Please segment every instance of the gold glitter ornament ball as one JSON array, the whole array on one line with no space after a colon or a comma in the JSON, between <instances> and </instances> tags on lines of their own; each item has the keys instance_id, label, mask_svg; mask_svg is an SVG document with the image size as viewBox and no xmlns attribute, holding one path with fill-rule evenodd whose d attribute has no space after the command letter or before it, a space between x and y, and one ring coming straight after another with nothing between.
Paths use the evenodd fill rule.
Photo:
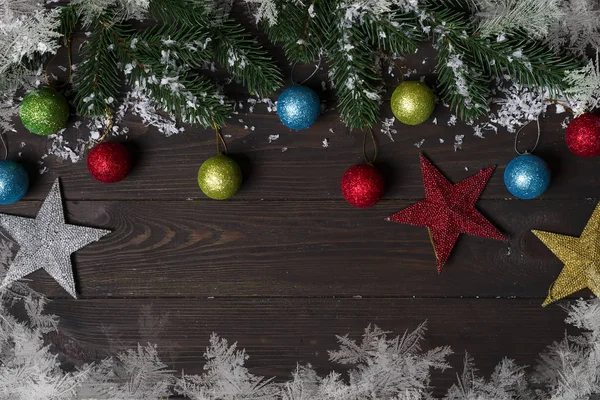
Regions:
<instances>
[{"instance_id":1,"label":"gold glitter ornament ball","mask_svg":"<svg viewBox=\"0 0 600 400\"><path fill-rule=\"evenodd\" d=\"M45 87L32 91L24 97L20 104L19 115L24 126L30 131L36 134L45 136L53 134L66 127L67 122L69 115L69 107L65 98L55 90L49 87Z\"/></svg>"},{"instance_id":2,"label":"gold glitter ornament ball","mask_svg":"<svg viewBox=\"0 0 600 400\"><path fill-rule=\"evenodd\" d=\"M242 180L242 171L238 164L233 159L221 154L210 158L201 165L198 171L198 184L203 193L210 198L216 200L224 200L229 198L235 194L241 186Z\"/></svg>"},{"instance_id":3,"label":"gold glitter ornament ball","mask_svg":"<svg viewBox=\"0 0 600 400\"><path fill-rule=\"evenodd\" d=\"M427 120L433 112L435 107L435 96L432 90L424 83L416 81L403 81L394 91L391 98L391 109L396 118L402 123L410 125L417 125Z\"/></svg>"}]
</instances>

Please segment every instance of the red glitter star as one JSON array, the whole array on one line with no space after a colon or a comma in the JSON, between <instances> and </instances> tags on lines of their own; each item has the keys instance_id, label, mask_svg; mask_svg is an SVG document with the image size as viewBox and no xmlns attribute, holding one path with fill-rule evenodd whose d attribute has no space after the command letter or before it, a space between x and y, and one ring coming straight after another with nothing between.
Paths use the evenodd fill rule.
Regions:
<instances>
[{"instance_id":1,"label":"red glitter star","mask_svg":"<svg viewBox=\"0 0 600 400\"><path fill-rule=\"evenodd\" d=\"M438 169L434 167L428 159L421 155L421 167L426 197L425 199L390 216L386 220L407 224L427 227L437 260L438 273L441 273L442 268L448 259L460 233L504 240L504 236L475 208L475 204L488 181L495 167L487 168L472 176L454 184L447 180Z\"/></svg>"}]
</instances>

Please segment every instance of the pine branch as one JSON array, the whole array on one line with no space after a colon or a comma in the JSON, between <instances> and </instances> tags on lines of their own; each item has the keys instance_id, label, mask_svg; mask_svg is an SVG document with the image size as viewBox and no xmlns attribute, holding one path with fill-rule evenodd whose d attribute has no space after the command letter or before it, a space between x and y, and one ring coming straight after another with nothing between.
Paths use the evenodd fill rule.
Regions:
<instances>
[{"instance_id":1,"label":"pine branch","mask_svg":"<svg viewBox=\"0 0 600 400\"><path fill-rule=\"evenodd\" d=\"M97 19L91 26L91 32L87 44L83 47L82 54L83 61L78 66L74 79L76 90L75 100L77 111L81 116L101 116L106 114L108 110L113 110L115 101L119 96L122 78L120 74L119 61L117 54L120 45L118 38L127 36L128 32L122 24L113 22L106 16Z\"/></svg>"},{"instance_id":2,"label":"pine branch","mask_svg":"<svg viewBox=\"0 0 600 400\"><path fill-rule=\"evenodd\" d=\"M126 63L126 72L130 72L129 77L129 82L140 89L143 93L154 100L156 104L182 122L204 127L212 127L214 122L221 127L231 111L231 106L227 104L213 82L206 78L190 70L189 66L183 63L177 53L172 53L161 48L143 42L131 47L123 46L122 58Z\"/></svg>"},{"instance_id":3,"label":"pine branch","mask_svg":"<svg viewBox=\"0 0 600 400\"><path fill-rule=\"evenodd\" d=\"M325 45L330 72L337 89L339 110L343 121L351 129L363 129L374 126L379 113L382 85L378 69L378 63L374 51L364 39L364 32L359 24L346 24L337 22L344 19L345 10L329 3L330 10L323 6L317 16L322 31L327 39ZM328 19L330 15L335 17L333 22Z\"/></svg>"},{"instance_id":4,"label":"pine branch","mask_svg":"<svg viewBox=\"0 0 600 400\"><path fill-rule=\"evenodd\" d=\"M257 41L244 32L244 28L232 21L226 21L222 24L217 25L211 30L216 61L225 68L234 78L242 81L252 95L264 96L273 93L283 84L281 73L274 65L272 60L260 46Z\"/></svg>"},{"instance_id":5,"label":"pine branch","mask_svg":"<svg viewBox=\"0 0 600 400\"><path fill-rule=\"evenodd\" d=\"M451 108L458 114L459 118L466 120L473 120L489 110L489 104L491 92L489 88L489 82L481 72L475 69L470 68L469 63L462 58L461 54L457 53L451 43L447 41L443 41L438 49L436 70L438 74L438 83L437 87L439 96L450 104Z\"/></svg>"},{"instance_id":6,"label":"pine branch","mask_svg":"<svg viewBox=\"0 0 600 400\"><path fill-rule=\"evenodd\" d=\"M167 24L175 21L192 25L202 21L197 20L198 16L206 15L207 13L206 6L208 2L201 0L152 0L150 3L149 12L157 21Z\"/></svg>"},{"instance_id":7,"label":"pine branch","mask_svg":"<svg viewBox=\"0 0 600 400\"><path fill-rule=\"evenodd\" d=\"M57 30L62 36L63 41L63 45L66 45L68 38L70 38L76 30L79 18L79 10L78 6L73 4L68 5L60 8L59 18L60 20L60 24Z\"/></svg>"},{"instance_id":8,"label":"pine branch","mask_svg":"<svg viewBox=\"0 0 600 400\"><path fill-rule=\"evenodd\" d=\"M496 36L502 34L507 34L521 31L527 36L537 39L542 39L548 35L549 28L557 23L563 18L564 14L561 8L563 1L557 0L475 0L474 2L477 7L476 16L480 19L479 30L483 36Z\"/></svg>"},{"instance_id":9,"label":"pine branch","mask_svg":"<svg viewBox=\"0 0 600 400\"><path fill-rule=\"evenodd\" d=\"M166 24L166 32L161 32L163 43L168 42L170 46L178 46L177 54L184 62L193 67L200 68L204 62L215 60L231 74L234 79L241 80L250 93L264 95L270 94L279 88L282 83L281 74L265 51L261 47L257 41L247 34L242 26L230 20L223 20L221 10L210 9L206 7L206 2L195 0L154 0L150 8L151 13ZM190 41L193 45L194 49L189 48ZM201 54L197 54L197 50L202 50Z\"/></svg>"},{"instance_id":10,"label":"pine branch","mask_svg":"<svg viewBox=\"0 0 600 400\"><path fill-rule=\"evenodd\" d=\"M377 16L370 14L365 17L364 30L372 45L386 52L399 55L413 53L417 50L419 43L423 38L423 35L418 28L419 24L414 15L402 12L398 10L388 14Z\"/></svg>"},{"instance_id":11,"label":"pine branch","mask_svg":"<svg viewBox=\"0 0 600 400\"><path fill-rule=\"evenodd\" d=\"M185 24L169 24L150 28L142 32L137 33L125 41L136 47L145 47L145 51L146 57L152 57L159 60L163 55L163 51L168 51L170 55L177 58L182 62L194 68L201 69L214 58L214 54L211 43L213 40L210 29L200 29L194 26Z\"/></svg>"},{"instance_id":12,"label":"pine branch","mask_svg":"<svg viewBox=\"0 0 600 400\"><path fill-rule=\"evenodd\" d=\"M565 88L564 78L567 71L579 68L584 65L573 57L562 52L550 49L547 44L539 41L526 41L515 36L508 36L504 42L493 41L487 42L487 47L483 53L488 59L483 61L482 67L495 68L495 71L487 72L500 76L507 71L509 76L523 84L549 88L552 93L558 93ZM473 41L473 46L481 46L483 41Z\"/></svg>"},{"instance_id":13,"label":"pine branch","mask_svg":"<svg viewBox=\"0 0 600 400\"><path fill-rule=\"evenodd\" d=\"M556 94L565 88L564 77L566 72L579 67L580 63L573 58L556 52L543 43L528 40L526 34L504 37L502 41L480 36L471 23L470 9L468 2L459 0L447 0L433 3L429 8L428 22L431 26L435 43L438 50L437 63L439 94L464 119L475 119L488 110L488 105L491 101L491 91L490 82L496 82L493 78L504 79L506 75L519 84L545 88Z\"/></svg>"},{"instance_id":14,"label":"pine branch","mask_svg":"<svg viewBox=\"0 0 600 400\"><path fill-rule=\"evenodd\" d=\"M300 2L291 2L284 0L278 0L274 3L278 8L279 18L283 23L272 24L268 21L264 21L264 28L271 41L282 46L286 55L290 60L303 63L310 63L315 61L319 56L320 51L322 47L322 38L326 37L319 31L319 27L312 15L323 17L321 13L323 9L320 6L321 2L314 1L304 4Z\"/></svg>"},{"instance_id":15,"label":"pine branch","mask_svg":"<svg viewBox=\"0 0 600 400\"><path fill-rule=\"evenodd\" d=\"M130 82L151 98L163 109L169 112L181 122L190 124L205 128L212 127L214 122L221 127L231 112L231 106L225 102L224 98L215 88L213 82L202 76L192 73L181 73L176 76L170 75L160 72L156 73L151 70L147 70L137 67L132 71Z\"/></svg>"}]
</instances>

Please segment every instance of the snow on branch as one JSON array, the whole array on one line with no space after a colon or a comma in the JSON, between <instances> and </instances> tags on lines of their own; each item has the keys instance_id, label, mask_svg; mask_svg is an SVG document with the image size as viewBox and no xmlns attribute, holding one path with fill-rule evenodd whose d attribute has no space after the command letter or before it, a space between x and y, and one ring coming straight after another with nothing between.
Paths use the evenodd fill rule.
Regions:
<instances>
[{"instance_id":1,"label":"snow on branch","mask_svg":"<svg viewBox=\"0 0 600 400\"><path fill-rule=\"evenodd\" d=\"M89 26L97 17L99 15L103 14L107 9L112 8L116 9L115 14L115 20L121 20L134 19L143 20L147 15L150 4L150 0L74 0L70 2L77 7L83 18L84 26Z\"/></svg>"},{"instance_id":2,"label":"snow on branch","mask_svg":"<svg viewBox=\"0 0 600 400\"><path fill-rule=\"evenodd\" d=\"M564 16L564 12L561 6L562 0L478 0L475 2L478 10L477 15L480 19L479 27L482 34L486 36L499 35L516 31L521 30L529 35L533 38L539 39L545 37L549 32L550 27L557 23Z\"/></svg>"},{"instance_id":3,"label":"snow on branch","mask_svg":"<svg viewBox=\"0 0 600 400\"><path fill-rule=\"evenodd\" d=\"M591 59L586 65L579 69L570 71L566 73L565 82L569 85L565 92L569 100L574 106L574 110L577 114L597 108L600 104L600 61L597 49L595 60Z\"/></svg>"},{"instance_id":4,"label":"snow on branch","mask_svg":"<svg viewBox=\"0 0 600 400\"><path fill-rule=\"evenodd\" d=\"M60 35L56 30L59 24L58 17L59 13L57 9L49 10L39 9L31 13L21 13L16 11L10 6L3 7L0 0L0 75L6 74L12 67L19 66L26 57L30 58L48 53L55 53L59 46L58 39ZM8 4L13 0L5 0L4 3Z\"/></svg>"},{"instance_id":5,"label":"snow on branch","mask_svg":"<svg viewBox=\"0 0 600 400\"><path fill-rule=\"evenodd\" d=\"M547 39L555 48L562 49L560 48L568 49L576 54L584 56L590 47L595 48L600 47L600 3L596 0L570 0L561 2L563 13L562 17L555 22L550 28Z\"/></svg>"}]
</instances>

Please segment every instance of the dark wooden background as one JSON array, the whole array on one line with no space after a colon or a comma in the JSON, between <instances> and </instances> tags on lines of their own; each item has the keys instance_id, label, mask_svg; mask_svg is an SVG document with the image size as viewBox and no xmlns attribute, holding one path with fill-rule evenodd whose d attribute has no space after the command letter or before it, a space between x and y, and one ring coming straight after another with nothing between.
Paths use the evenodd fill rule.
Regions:
<instances>
[{"instance_id":1,"label":"dark wooden background","mask_svg":"<svg viewBox=\"0 0 600 400\"><path fill-rule=\"evenodd\" d=\"M343 126L335 109L334 91L320 89L327 76L324 68L307 82L324 98L327 109L311 130L292 132L261 104L251 114L246 107L223 128L231 155L243 166L246 181L235 198L220 202L206 199L197 186L196 173L202 161L215 154L214 133L188 127L184 133L167 138L130 115L124 123L131 130L127 137L117 137L134 152L135 168L123 182L107 185L95 181L88 173L85 164L46 158L49 172L39 176L37 163L49 142L26 131L17 120L18 132L8 134L10 159L21 159L31 170L31 190L19 204L0 207L0 212L34 217L55 178L61 177L67 222L114 230L112 234L74 254L73 259L80 299L73 300L41 270L31 275L32 286L52 298L48 310L60 316L60 331L50 339L67 365L95 360L140 343L156 342L166 362L175 369L201 374L208 337L213 331L248 350L248 365L253 373L287 378L298 363L310 363L321 373L344 369L328 361L327 350L336 347L336 334L348 334L357 339L369 323L401 335L427 319L428 331L423 348L450 344L456 354L449 359L454 369L435 376L436 394L441 395L454 382L465 352L470 352L482 373L488 374L505 355L524 365L533 365L539 352L565 334L564 311L557 305L541 308L549 286L561 271L562 264L529 231L534 228L579 236L596 203L600 189L597 160L578 158L567 151L560 123L567 115L550 112L541 120L542 136L537 152L552 168L552 185L541 199L524 201L513 198L503 185L503 169L514 156L512 135L503 130L474 138L472 128L462 123L448 127L450 112L440 104L436 109L437 125L429 121L414 128L397 123L393 142L375 128L379 149L377 165L386 176L387 191L379 204L367 210L351 208L340 195L339 178L348 167L362 161L362 132L351 132ZM387 222L383 218L424 197L418 154L422 151L453 181L461 180L490 165L498 165L477 206L510 239L506 242L462 235L444 272L439 276L426 229ZM410 79L424 76L434 85L432 53L426 49L402 64L419 70ZM242 101L248 99L235 84L226 86L227 94ZM455 152L453 143L456 134L465 134L463 148ZM313 66L297 66L295 76L309 76ZM70 127L65 136L73 139L86 133ZM289 81L291 65L279 62ZM386 100L381 112L384 117L392 116ZM389 76L388 97L398 79ZM524 138L533 140L535 127L531 126ZM271 134L281 135L269 144ZM413 146L425 138L421 149ZM321 147L326 137L330 147Z\"/></svg>"}]
</instances>

